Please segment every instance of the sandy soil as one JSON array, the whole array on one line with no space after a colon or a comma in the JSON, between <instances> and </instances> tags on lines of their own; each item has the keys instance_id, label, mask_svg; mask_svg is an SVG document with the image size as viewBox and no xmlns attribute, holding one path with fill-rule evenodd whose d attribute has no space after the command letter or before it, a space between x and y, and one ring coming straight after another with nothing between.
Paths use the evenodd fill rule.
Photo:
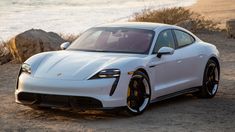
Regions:
<instances>
[{"instance_id":1,"label":"sandy soil","mask_svg":"<svg viewBox=\"0 0 235 132\"><path fill-rule=\"evenodd\" d=\"M230 19L235 19L235 0L198 0L198 2L189 8L196 12L197 12L207 17L208 18L220 23L221 27L224 28L225 26L225 22Z\"/></svg>"},{"instance_id":2,"label":"sandy soil","mask_svg":"<svg viewBox=\"0 0 235 132\"><path fill-rule=\"evenodd\" d=\"M128 117L123 114L113 113L98 111L91 111L81 112L73 110L64 110L54 109L43 111L37 110L33 110L25 106L22 106L14 103L14 95L15 79L19 65L15 64L7 64L0 66L0 131L11 131L13 130L20 131L94 131L169 131L219 131L217 132L226 131L235 132L235 53L235 39L227 39L224 33L213 33L211 34L199 34L198 36L207 41L214 43L218 48L221 54L221 63L222 67L220 88L215 98L211 99L199 99L190 95L186 95L160 102L152 104L148 110L142 115L134 117Z\"/></svg>"},{"instance_id":3,"label":"sandy soil","mask_svg":"<svg viewBox=\"0 0 235 132\"><path fill-rule=\"evenodd\" d=\"M10 64L0 65L0 131L62 131L124 131L204 131L208 132L212 131L223 132L221 131L231 132L235 132L235 39L227 39L224 33L209 33L207 34L198 34L199 37L204 40L215 44L221 53L221 78L219 91L214 99L199 99L189 95L181 96L160 102L152 104L146 112L142 115L134 117L128 117L119 113L113 113L98 111L91 111L81 112L74 110L62 109L54 109L43 111L37 110L33 110L25 106L19 105L14 102L14 94L15 80L19 66L16 64ZM191 7L192 9L205 15L215 20L224 23L226 19L235 18L235 0L200 0L197 4Z\"/></svg>"}]
</instances>

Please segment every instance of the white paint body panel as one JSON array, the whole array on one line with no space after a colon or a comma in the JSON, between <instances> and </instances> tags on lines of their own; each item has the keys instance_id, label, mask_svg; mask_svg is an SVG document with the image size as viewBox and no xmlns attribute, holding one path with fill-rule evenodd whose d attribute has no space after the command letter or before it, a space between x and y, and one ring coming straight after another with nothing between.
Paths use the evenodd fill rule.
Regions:
<instances>
[{"instance_id":1,"label":"white paint body panel","mask_svg":"<svg viewBox=\"0 0 235 132\"><path fill-rule=\"evenodd\" d=\"M149 77L152 94L151 97L152 100L158 97L193 87L201 86L202 84L204 69L209 58L214 57L219 60L219 53L215 46L204 42L188 31L176 26L161 24L135 23L134 25L127 23L129 24L109 25L102 25L108 27L125 27L147 29L155 31L155 35L149 54L144 55L142 54L107 53L97 52L69 51L59 51L40 53L28 59L25 63L31 65L32 73L28 74L22 73L19 77L18 89L15 91L16 101L20 103L17 98L17 94L21 92L40 93L44 94L67 95L90 97L100 100L104 107L113 107L126 106L127 90L131 75L128 75L128 72L136 70L140 68L144 69L147 73ZM152 54L152 51L159 33L166 29L179 29L184 31L195 37L196 41L192 44L175 50L172 55L164 55L160 58L156 58L156 54ZM104 69L113 69L111 68L120 69L121 75L116 89L113 95L109 96L110 90L115 79L103 79L87 80L92 76ZM57 76L60 72L61 76Z\"/></svg>"}]
</instances>

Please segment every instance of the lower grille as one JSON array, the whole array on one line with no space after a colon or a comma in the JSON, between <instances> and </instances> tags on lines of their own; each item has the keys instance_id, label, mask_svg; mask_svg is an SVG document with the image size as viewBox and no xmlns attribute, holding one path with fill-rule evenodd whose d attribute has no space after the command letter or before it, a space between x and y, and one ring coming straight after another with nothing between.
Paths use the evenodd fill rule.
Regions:
<instances>
[{"instance_id":1,"label":"lower grille","mask_svg":"<svg viewBox=\"0 0 235 132\"><path fill-rule=\"evenodd\" d=\"M69 107L86 108L102 108L102 104L101 101L98 100L90 97L70 96L56 95L42 94L30 93L22 92L18 94L18 100L24 104L41 105L59 106L65 107Z\"/></svg>"}]
</instances>

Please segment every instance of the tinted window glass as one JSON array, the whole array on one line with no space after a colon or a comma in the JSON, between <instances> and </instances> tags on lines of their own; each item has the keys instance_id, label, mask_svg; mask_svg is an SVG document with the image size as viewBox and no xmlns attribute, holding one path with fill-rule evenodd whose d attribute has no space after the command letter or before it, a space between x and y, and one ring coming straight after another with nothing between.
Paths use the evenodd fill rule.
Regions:
<instances>
[{"instance_id":1,"label":"tinted window glass","mask_svg":"<svg viewBox=\"0 0 235 132\"><path fill-rule=\"evenodd\" d=\"M178 44L178 47L187 46L185 45L191 44L195 41L193 37L187 33L182 31L176 30L174 30Z\"/></svg>"},{"instance_id":2,"label":"tinted window glass","mask_svg":"<svg viewBox=\"0 0 235 132\"><path fill-rule=\"evenodd\" d=\"M157 53L160 48L163 47L169 47L174 48L174 40L171 30L164 30L166 31L162 31L159 35L156 42L153 53Z\"/></svg>"},{"instance_id":3,"label":"tinted window glass","mask_svg":"<svg viewBox=\"0 0 235 132\"><path fill-rule=\"evenodd\" d=\"M154 37L154 31L150 30L139 29L125 28L121 28L105 27L103 28L94 28L87 31L74 42L68 49L69 50L80 50L84 51L105 52L117 52L130 53L134 53L147 54L151 45L153 37Z\"/></svg>"}]
</instances>

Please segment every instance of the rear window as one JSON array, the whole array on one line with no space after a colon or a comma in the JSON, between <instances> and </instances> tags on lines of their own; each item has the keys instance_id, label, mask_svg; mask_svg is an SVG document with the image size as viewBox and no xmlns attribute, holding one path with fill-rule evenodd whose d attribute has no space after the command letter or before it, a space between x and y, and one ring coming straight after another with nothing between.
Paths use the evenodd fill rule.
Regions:
<instances>
[{"instance_id":1,"label":"rear window","mask_svg":"<svg viewBox=\"0 0 235 132\"><path fill-rule=\"evenodd\" d=\"M178 47L181 47L186 46L190 44L194 43L195 39L189 34L183 31L178 30L174 30L174 34L175 33L178 45Z\"/></svg>"}]
</instances>

